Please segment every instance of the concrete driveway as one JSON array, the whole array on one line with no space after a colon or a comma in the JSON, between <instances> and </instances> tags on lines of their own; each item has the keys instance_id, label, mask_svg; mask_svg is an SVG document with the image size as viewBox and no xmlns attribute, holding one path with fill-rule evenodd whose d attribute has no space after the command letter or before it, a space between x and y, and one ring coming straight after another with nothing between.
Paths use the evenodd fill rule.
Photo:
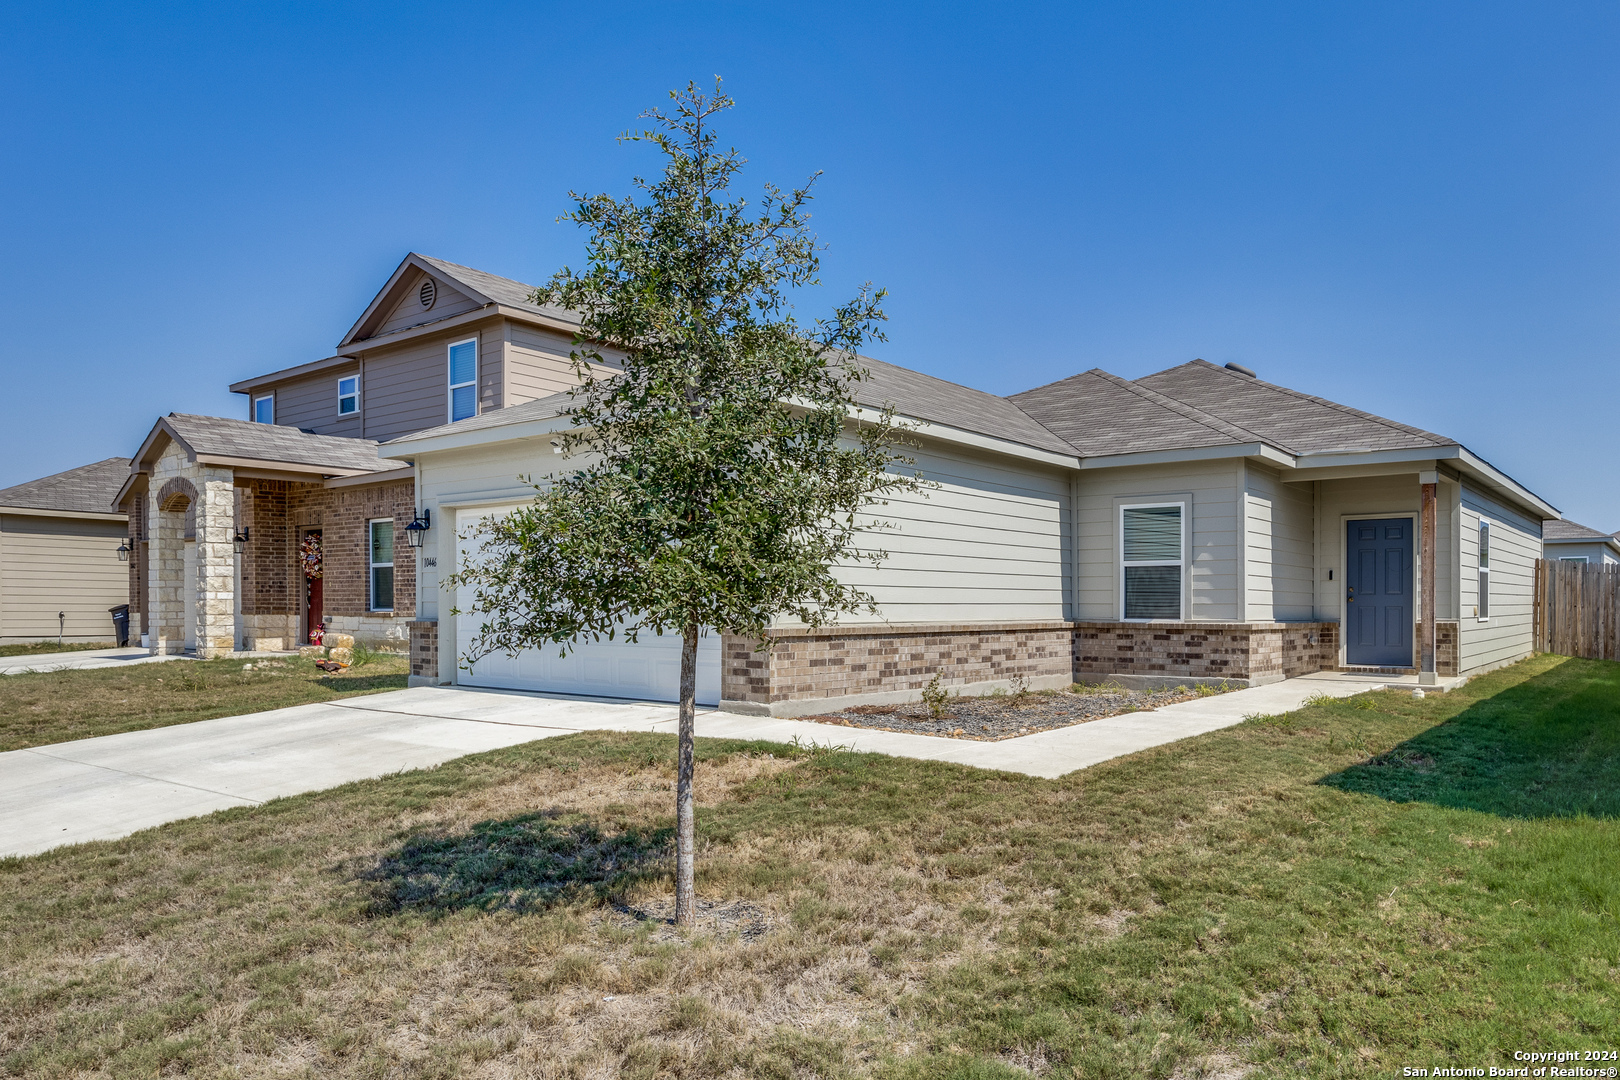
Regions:
<instances>
[{"instance_id":1,"label":"concrete driveway","mask_svg":"<svg viewBox=\"0 0 1620 1080\"><path fill-rule=\"evenodd\" d=\"M64 844L117 838L169 821L437 764L460 756L584 730L674 731L677 719L674 706L457 688L412 689L0 753L0 857L34 854ZM836 727L807 722L702 711L697 718L698 736L835 744L866 751L1054 777L1126 754L1239 723L1247 714L1288 712L1317 692L1344 697L1391 681L1323 674L992 743Z\"/></svg>"}]
</instances>

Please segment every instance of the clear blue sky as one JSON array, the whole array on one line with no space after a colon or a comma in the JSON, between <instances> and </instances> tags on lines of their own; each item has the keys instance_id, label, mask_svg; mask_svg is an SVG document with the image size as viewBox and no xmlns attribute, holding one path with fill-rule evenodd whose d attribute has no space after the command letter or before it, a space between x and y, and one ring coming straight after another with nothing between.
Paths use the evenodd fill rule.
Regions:
<instances>
[{"instance_id":1,"label":"clear blue sky","mask_svg":"<svg viewBox=\"0 0 1620 1080\"><path fill-rule=\"evenodd\" d=\"M1588 525L1620 530L1620 456L1613 419L1619 400L1620 8L1612 4L1459 4L759 5L7 5L0 9L0 365L0 486L134 449L157 416L172 410L245 416L230 381L325 356L409 249L535 282L581 252L577 232L555 222L570 188L620 192L655 160L613 138L674 85L720 73L739 102L724 133L750 158L749 185L825 172L815 209L831 303L868 278L890 289L891 341L874 355L996 393L1011 393L1098 365L1131 378L1197 357L1248 364L1265 378L1454 436Z\"/></svg>"}]
</instances>

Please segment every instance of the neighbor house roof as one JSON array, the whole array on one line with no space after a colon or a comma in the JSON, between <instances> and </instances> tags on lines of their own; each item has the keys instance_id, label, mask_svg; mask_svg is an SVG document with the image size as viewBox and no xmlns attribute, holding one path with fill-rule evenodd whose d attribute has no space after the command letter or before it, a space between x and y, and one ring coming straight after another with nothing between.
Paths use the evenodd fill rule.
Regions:
<instances>
[{"instance_id":1,"label":"neighbor house roof","mask_svg":"<svg viewBox=\"0 0 1620 1080\"><path fill-rule=\"evenodd\" d=\"M160 451L162 435L177 440L194 459L203 456L269 465L301 466L328 474L359 474L391 471L406 467L397 461L378 457L377 441L313 434L288 426L256 423L245 420L188 414L172 413L160 419L136 456L135 463L144 465Z\"/></svg>"},{"instance_id":2,"label":"neighbor house roof","mask_svg":"<svg viewBox=\"0 0 1620 1080\"><path fill-rule=\"evenodd\" d=\"M129 474L130 458L114 457L0 490L0 507L58 511L72 513L109 513L115 496Z\"/></svg>"},{"instance_id":3,"label":"neighbor house roof","mask_svg":"<svg viewBox=\"0 0 1620 1080\"><path fill-rule=\"evenodd\" d=\"M1543 542L1615 542L1617 536L1564 519L1550 519L1543 522Z\"/></svg>"}]
</instances>

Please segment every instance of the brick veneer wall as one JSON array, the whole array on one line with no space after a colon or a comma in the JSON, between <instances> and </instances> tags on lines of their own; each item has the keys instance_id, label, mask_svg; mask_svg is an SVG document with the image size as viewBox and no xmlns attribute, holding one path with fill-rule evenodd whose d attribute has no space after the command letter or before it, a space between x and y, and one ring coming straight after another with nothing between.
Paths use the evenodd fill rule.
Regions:
<instances>
[{"instance_id":1,"label":"brick veneer wall","mask_svg":"<svg viewBox=\"0 0 1620 1080\"><path fill-rule=\"evenodd\" d=\"M1154 624L1119 622L1076 623L1074 631L1074 669L1077 677L1121 674L1197 678L1242 679L1257 683L1270 682L1332 667L1337 657L1337 624L1317 622L1295 623L1202 623Z\"/></svg>"},{"instance_id":2,"label":"brick veneer wall","mask_svg":"<svg viewBox=\"0 0 1620 1080\"><path fill-rule=\"evenodd\" d=\"M298 546L305 529L321 529L323 550L323 612L330 626L376 644L394 642L403 648L415 610L415 558L404 529L414 516L414 482L408 480L332 489L315 484L268 480L247 480L242 495L242 521L252 529L242 562L243 615L300 619L304 600L302 571L298 565ZM369 612L368 521L385 516L394 520L394 606L391 612ZM255 625L268 625L271 620L249 620Z\"/></svg>"},{"instance_id":3,"label":"brick veneer wall","mask_svg":"<svg viewBox=\"0 0 1620 1080\"><path fill-rule=\"evenodd\" d=\"M777 631L774 647L764 652L751 637L722 636L722 700L770 707L786 702L917 692L938 674L943 685L957 687L979 683L1004 683L1019 674L1035 685L1069 682L1071 668L1069 623L1034 623L1030 624L930 625L874 627L856 626Z\"/></svg>"},{"instance_id":4,"label":"brick veneer wall","mask_svg":"<svg viewBox=\"0 0 1620 1080\"><path fill-rule=\"evenodd\" d=\"M436 621L413 621L408 624L410 639L410 676L436 681L438 677L438 638Z\"/></svg>"}]
</instances>

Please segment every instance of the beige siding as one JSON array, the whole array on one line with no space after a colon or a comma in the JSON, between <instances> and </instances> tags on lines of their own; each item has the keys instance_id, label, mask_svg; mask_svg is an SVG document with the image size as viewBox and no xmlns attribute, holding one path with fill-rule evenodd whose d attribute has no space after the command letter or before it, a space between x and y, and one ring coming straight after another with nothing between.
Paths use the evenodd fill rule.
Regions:
<instances>
[{"instance_id":1,"label":"beige siding","mask_svg":"<svg viewBox=\"0 0 1620 1080\"><path fill-rule=\"evenodd\" d=\"M1465 484L1461 493L1461 573L1460 666L1462 674L1507 663L1529 654L1533 648L1534 563L1541 555L1540 522L1523 516ZM1490 595L1490 618L1482 621L1476 617L1478 598L1478 526L1482 516L1491 522Z\"/></svg>"},{"instance_id":2,"label":"beige siding","mask_svg":"<svg viewBox=\"0 0 1620 1080\"><path fill-rule=\"evenodd\" d=\"M58 611L66 611L65 636L70 641L111 641L113 630L108 608L128 602L128 565L119 561L115 551L127 533L123 522L103 522L0 514L0 641L55 639L58 634Z\"/></svg>"},{"instance_id":3,"label":"beige siding","mask_svg":"<svg viewBox=\"0 0 1620 1080\"><path fill-rule=\"evenodd\" d=\"M418 271L409 281L401 300L371 336L376 336L446 318L480 307L479 303L442 279L436 279L436 301L431 309L423 310L419 298L419 288L426 275Z\"/></svg>"},{"instance_id":4,"label":"beige siding","mask_svg":"<svg viewBox=\"0 0 1620 1080\"><path fill-rule=\"evenodd\" d=\"M508 322L508 386L512 404L544 397L567 390L577 384L570 355L574 347L571 336Z\"/></svg>"},{"instance_id":5,"label":"beige siding","mask_svg":"<svg viewBox=\"0 0 1620 1080\"><path fill-rule=\"evenodd\" d=\"M358 375L359 366L357 362L311 375L279 383L274 386L275 402L275 422L280 425L310 430L318 434L361 438L361 418L358 413L340 417L338 413L338 379ZM250 394L250 398L263 396L266 390L262 389Z\"/></svg>"},{"instance_id":6,"label":"beige siding","mask_svg":"<svg viewBox=\"0 0 1620 1080\"><path fill-rule=\"evenodd\" d=\"M1247 466L1244 498L1246 545L1246 621L1304 621L1314 619L1315 506L1312 486L1308 483L1284 483L1277 472L1252 463Z\"/></svg>"},{"instance_id":7,"label":"beige siding","mask_svg":"<svg viewBox=\"0 0 1620 1080\"><path fill-rule=\"evenodd\" d=\"M881 566L851 565L839 570L840 579L872 595L880 614L842 616L840 623L903 622L981 622L1062 620L1066 615L1066 552L1069 546L1069 481L1065 471L931 443L912 453L918 470L938 487L916 494L894 498L870 517L873 521L891 523L892 528L872 530L863 539L862 548L888 553Z\"/></svg>"},{"instance_id":8,"label":"beige siding","mask_svg":"<svg viewBox=\"0 0 1620 1080\"><path fill-rule=\"evenodd\" d=\"M1417 473L1318 481L1316 608L1318 618L1342 622L1345 572L1344 551L1346 519L1411 515L1415 523L1421 498ZM1436 612L1439 619L1457 618L1457 568L1456 547L1447 539L1455 536L1457 484L1443 480L1438 491L1438 518L1436 540ZM1414 529L1414 589L1422 589L1418 579L1420 552ZM1334 581L1327 580L1327 569L1334 569Z\"/></svg>"},{"instance_id":9,"label":"beige siding","mask_svg":"<svg viewBox=\"0 0 1620 1080\"><path fill-rule=\"evenodd\" d=\"M367 355L365 363L365 437L383 441L449 422L448 348L452 343L479 337L479 387L481 412L500 407L501 375L501 331L498 319L474 328L462 328L411 341Z\"/></svg>"},{"instance_id":10,"label":"beige siding","mask_svg":"<svg viewBox=\"0 0 1620 1080\"><path fill-rule=\"evenodd\" d=\"M889 552L882 567L850 566L840 571L841 578L870 592L880 606L880 616L845 617L844 622L941 622L1059 620L1065 617L1068 480L1061 471L1022 467L1002 459L930 447L915 454L919 468L940 486L923 496L894 500L874 516L897 527L869 534L869 547ZM424 618L437 618L441 610L438 583L454 564L453 529L439 529L437 523L450 521L453 507L511 503L534 495L516 477L526 473L539 479L559 467L578 468L579 459L564 460L551 453L548 438L478 449L437 454L419 459L423 502L434 509L437 537L423 555L437 559L437 566L423 566L419 578L419 610Z\"/></svg>"},{"instance_id":11,"label":"beige siding","mask_svg":"<svg viewBox=\"0 0 1620 1080\"><path fill-rule=\"evenodd\" d=\"M1229 621L1242 620L1243 576L1242 569L1244 464L1240 459L1205 462L1084 470L1079 473L1077 514L1079 534L1075 617L1082 620L1115 620L1121 615L1118 527L1120 503L1185 497L1190 503L1190 571L1186 597L1189 619Z\"/></svg>"}]
</instances>

